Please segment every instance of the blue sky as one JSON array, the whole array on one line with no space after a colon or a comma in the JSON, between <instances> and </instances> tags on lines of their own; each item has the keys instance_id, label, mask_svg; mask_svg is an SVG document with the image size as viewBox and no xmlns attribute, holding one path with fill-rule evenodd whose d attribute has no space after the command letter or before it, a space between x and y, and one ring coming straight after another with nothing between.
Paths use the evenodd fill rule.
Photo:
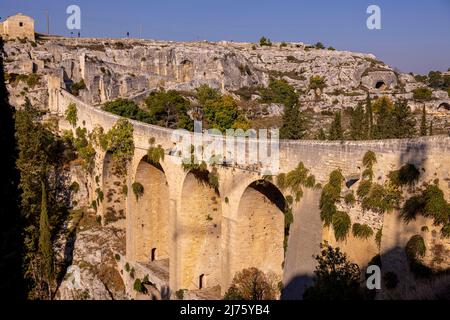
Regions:
<instances>
[{"instance_id":1,"label":"blue sky","mask_svg":"<svg viewBox=\"0 0 450 320\"><path fill-rule=\"evenodd\" d=\"M204 39L214 41L223 40L246 41L256 42L263 35L275 41L302 41L310 44L320 41L337 49L372 53L385 62L405 72L426 73L430 70L446 71L450 66L450 0L431 0L427 1L407 0L308 0L277 0L229 0L225 1L203 0L166 0L162 1L140 0L116 1L97 0L93 1L56 0L0 0L0 14L2 18L20 11L36 18L36 30L42 32L46 31L45 10L49 11L51 22L51 33L69 36L70 32L66 27L66 7L74 3L82 8L82 36L115 37L123 37L128 32L136 38L142 25L142 34L144 38L187 41ZM382 30L368 30L366 26L367 7L372 4L380 6L382 15Z\"/></svg>"}]
</instances>

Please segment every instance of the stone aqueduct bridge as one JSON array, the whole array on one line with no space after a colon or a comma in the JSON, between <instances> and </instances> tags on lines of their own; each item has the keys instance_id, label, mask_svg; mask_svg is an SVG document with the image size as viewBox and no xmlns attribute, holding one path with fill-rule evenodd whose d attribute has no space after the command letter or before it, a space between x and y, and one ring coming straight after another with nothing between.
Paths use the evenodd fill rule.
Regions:
<instances>
[{"instance_id":1,"label":"stone aqueduct bridge","mask_svg":"<svg viewBox=\"0 0 450 320\"><path fill-rule=\"evenodd\" d=\"M116 194L111 195L118 209L122 208L126 221L126 257L129 262L169 261L169 282L165 284L173 292L179 289L189 289L193 290L221 285L222 294L228 287L235 273L247 267L256 267L266 272L274 272L287 285L299 277L312 275L315 264L312 256L317 253L324 236L318 205L321 191L306 190L301 201L293 205L294 218L285 259L283 246L284 236L284 216L282 212L285 194L274 185L257 183L262 177L257 171L234 167L217 167L220 184L218 192L197 180L193 173L184 171L181 165L175 163L173 157L167 154L158 168L145 161L151 136L166 150L172 149L174 144L171 140L172 130L132 121L134 128L135 153L129 166L127 176L128 196L122 199ZM362 173L362 158L368 150L375 151L378 159L376 177L406 163L418 163L424 170L424 174L429 178L448 179L450 170L450 139L446 137L435 137L425 139L354 142L280 141L280 172L292 171L301 160L321 184L326 184L331 171L339 167L347 177ZM75 103L78 110L78 126L86 127L89 131L100 125L106 132L115 124L119 117L86 104L59 87L59 79L49 79L49 106L52 113L63 115L69 103ZM111 171L110 154L97 149L96 162L96 173L107 198L108 188L113 188L114 177ZM144 196L137 201L131 190L131 185L136 181L144 185ZM97 185L92 181L90 195L94 198ZM107 210L103 204L99 210L105 215ZM367 262L373 255L361 259ZM447 197L450 190L445 189Z\"/></svg>"}]
</instances>

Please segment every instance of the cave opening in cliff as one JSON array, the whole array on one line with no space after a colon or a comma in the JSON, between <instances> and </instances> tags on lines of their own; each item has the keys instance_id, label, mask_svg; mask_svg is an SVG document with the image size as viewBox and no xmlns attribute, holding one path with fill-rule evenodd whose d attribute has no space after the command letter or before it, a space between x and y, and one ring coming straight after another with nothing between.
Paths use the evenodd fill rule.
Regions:
<instances>
[{"instance_id":1,"label":"cave opening in cliff","mask_svg":"<svg viewBox=\"0 0 450 320\"><path fill-rule=\"evenodd\" d=\"M377 89L385 89L386 87L386 86L385 82L381 81L377 81L379 82L376 82L375 87Z\"/></svg>"}]
</instances>

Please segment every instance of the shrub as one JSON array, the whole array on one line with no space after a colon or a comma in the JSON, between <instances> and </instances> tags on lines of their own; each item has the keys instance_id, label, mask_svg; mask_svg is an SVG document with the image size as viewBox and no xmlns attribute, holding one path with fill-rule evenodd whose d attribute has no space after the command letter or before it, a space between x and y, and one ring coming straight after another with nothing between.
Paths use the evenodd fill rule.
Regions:
<instances>
[{"instance_id":1,"label":"shrub","mask_svg":"<svg viewBox=\"0 0 450 320\"><path fill-rule=\"evenodd\" d=\"M316 75L317 76L314 76L310 77L309 89L311 90L315 90L317 89L321 90L325 88L326 86L326 81L324 77Z\"/></svg>"},{"instance_id":2,"label":"shrub","mask_svg":"<svg viewBox=\"0 0 450 320\"><path fill-rule=\"evenodd\" d=\"M406 185L411 186L415 185L419 179L420 175L420 171L417 169L415 165L411 164L407 164L403 166L397 171L393 171L389 173L388 178L390 179L391 183L397 186L401 187Z\"/></svg>"},{"instance_id":3,"label":"shrub","mask_svg":"<svg viewBox=\"0 0 450 320\"><path fill-rule=\"evenodd\" d=\"M70 88L71 89L71 93L75 96L79 96L80 91L86 89L86 85L83 79L78 82L72 84Z\"/></svg>"},{"instance_id":4,"label":"shrub","mask_svg":"<svg viewBox=\"0 0 450 320\"><path fill-rule=\"evenodd\" d=\"M373 231L371 227L366 224L362 224L356 223L354 225L353 223L352 232L354 237L362 239L367 239L373 235Z\"/></svg>"},{"instance_id":5,"label":"shrub","mask_svg":"<svg viewBox=\"0 0 450 320\"><path fill-rule=\"evenodd\" d=\"M381 247L382 235L382 228L378 230L375 236L375 240L378 247L379 248Z\"/></svg>"},{"instance_id":6,"label":"shrub","mask_svg":"<svg viewBox=\"0 0 450 320\"><path fill-rule=\"evenodd\" d=\"M117 252L115 255L115 260L120 261L120 256Z\"/></svg>"},{"instance_id":7,"label":"shrub","mask_svg":"<svg viewBox=\"0 0 450 320\"><path fill-rule=\"evenodd\" d=\"M146 288L140 279L138 278L139 279L135 279L133 287L135 291L139 292L140 293L145 294L147 293L147 289Z\"/></svg>"},{"instance_id":8,"label":"shrub","mask_svg":"<svg viewBox=\"0 0 450 320\"><path fill-rule=\"evenodd\" d=\"M263 300L272 300L276 299L278 288L277 284L267 275L263 272L255 268L248 268L250 269L245 269L235 275L230 287L224 296L224 300L246 300L250 301Z\"/></svg>"},{"instance_id":9,"label":"shrub","mask_svg":"<svg viewBox=\"0 0 450 320\"><path fill-rule=\"evenodd\" d=\"M96 189L97 196L97 200L98 198L99 202L102 202L104 199L104 195L103 191L99 188Z\"/></svg>"},{"instance_id":10,"label":"shrub","mask_svg":"<svg viewBox=\"0 0 450 320\"><path fill-rule=\"evenodd\" d=\"M118 120L114 126L110 129L106 135L108 143L108 148L112 153L114 161L114 170L117 175L122 176L126 174L126 167L128 163L131 159L134 153L133 127L127 119L123 119L123 118Z\"/></svg>"},{"instance_id":11,"label":"shrub","mask_svg":"<svg viewBox=\"0 0 450 320\"><path fill-rule=\"evenodd\" d=\"M377 161L377 159L375 153L372 151L367 151L363 158L363 165L367 168L372 167Z\"/></svg>"},{"instance_id":12,"label":"shrub","mask_svg":"<svg viewBox=\"0 0 450 320\"><path fill-rule=\"evenodd\" d=\"M334 170L330 175L329 179L329 183L323 187L320 202L321 218L325 226L329 226L332 222L333 217L337 210L335 203L339 200L342 188L342 184L344 179L340 170Z\"/></svg>"},{"instance_id":13,"label":"shrub","mask_svg":"<svg viewBox=\"0 0 450 320\"><path fill-rule=\"evenodd\" d=\"M125 271L128 272L130 271L130 266L128 262L125 264Z\"/></svg>"},{"instance_id":14,"label":"shrub","mask_svg":"<svg viewBox=\"0 0 450 320\"><path fill-rule=\"evenodd\" d=\"M450 238L450 223L447 223L441 230L441 232L442 236L446 238Z\"/></svg>"},{"instance_id":15,"label":"shrub","mask_svg":"<svg viewBox=\"0 0 450 320\"><path fill-rule=\"evenodd\" d=\"M78 120L77 115L77 108L75 104L74 103L70 103L67 108L65 112L65 116L67 121L74 127L76 126Z\"/></svg>"},{"instance_id":16,"label":"shrub","mask_svg":"<svg viewBox=\"0 0 450 320\"><path fill-rule=\"evenodd\" d=\"M133 280L135 276L135 270L133 266L130 271L130 276Z\"/></svg>"},{"instance_id":17,"label":"shrub","mask_svg":"<svg viewBox=\"0 0 450 320\"><path fill-rule=\"evenodd\" d=\"M374 183L369 193L362 201L362 208L365 210L371 210L375 212L382 213L393 209L396 202L395 198L392 202L388 196L387 198L387 192L383 186L378 184Z\"/></svg>"},{"instance_id":18,"label":"shrub","mask_svg":"<svg viewBox=\"0 0 450 320\"><path fill-rule=\"evenodd\" d=\"M73 182L72 183L70 187L70 190L74 193L78 193L78 192L80 188L79 184L77 184L79 183L75 181Z\"/></svg>"},{"instance_id":19,"label":"shrub","mask_svg":"<svg viewBox=\"0 0 450 320\"><path fill-rule=\"evenodd\" d=\"M423 101L428 101L432 100L432 92L429 88L425 87L421 87L414 90L413 91L413 99L415 100L425 102Z\"/></svg>"},{"instance_id":20,"label":"shrub","mask_svg":"<svg viewBox=\"0 0 450 320\"><path fill-rule=\"evenodd\" d=\"M134 102L130 100L120 98L113 101L105 103L102 109L108 112L110 112L123 117L143 122L152 124L156 121L148 112L142 109Z\"/></svg>"},{"instance_id":21,"label":"shrub","mask_svg":"<svg viewBox=\"0 0 450 320\"><path fill-rule=\"evenodd\" d=\"M184 295L187 290L185 289L181 289L177 291L176 290L175 295L178 300L182 300L184 299Z\"/></svg>"},{"instance_id":22,"label":"shrub","mask_svg":"<svg viewBox=\"0 0 450 320\"><path fill-rule=\"evenodd\" d=\"M296 92L294 87L290 85L287 81L283 80L271 79L267 88L261 90L261 101L264 103L278 103L283 104L287 107L291 107L297 104L299 98Z\"/></svg>"},{"instance_id":23,"label":"shrub","mask_svg":"<svg viewBox=\"0 0 450 320\"><path fill-rule=\"evenodd\" d=\"M122 188L122 194L126 196L128 195L128 187L127 185L123 185Z\"/></svg>"},{"instance_id":24,"label":"shrub","mask_svg":"<svg viewBox=\"0 0 450 320\"><path fill-rule=\"evenodd\" d=\"M428 185L424 193L425 203L426 201L425 208L425 216L433 218L436 225L441 225L449 223L450 211L450 204L445 200L443 191L436 185Z\"/></svg>"},{"instance_id":25,"label":"shrub","mask_svg":"<svg viewBox=\"0 0 450 320\"><path fill-rule=\"evenodd\" d=\"M352 206L355 204L356 200L354 195L352 191L351 193L348 193L344 198L344 200L347 205Z\"/></svg>"},{"instance_id":26,"label":"shrub","mask_svg":"<svg viewBox=\"0 0 450 320\"><path fill-rule=\"evenodd\" d=\"M361 199L365 198L370 192L372 186L372 182L368 180L364 180L362 181L361 181L358 187L357 192L358 197Z\"/></svg>"},{"instance_id":27,"label":"shrub","mask_svg":"<svg viewBox=\"0 0 450 320\"><path fill-rule=\"evenodd\" d=\"M325 49L325 46L320 42L318 42L313 46L317 49Z\"/></svg>"},{"instance_id":28,"label":"shrub","mask_svg":"<svg viewBox=\"0 0 450 320\"><path fill-rule=\"evenodd\" d=\"M364 292L361 287L360 280L361 273L357 264L348 261L347 256L341 252L339 248L333 248L326 244L321 246L322 250L320 254L316 256L317 265L315 271L314 284L306 289L303 298L305 300L329 301L334 300L361 300L364 296Z\"/></svg>"},{"instance_id":29,"label":"shrub","mask_svg":"<svg viewBox=\"0 0 450 320\"><path fill-rule=\"evenodd\" d=\"M347 213L338 211L333 215L332 222L335 237L337 241L341 241L345 240L351 227L351 220L348 214Z\"/></svg>"},{"instance_id":30,"label":"shrub","mask_svg":"<svg viewBox=\"0 0 450 320\"><path fill-rule=\"evenodd\" d=\"M144 192L144 187L141 183L137 182L136 182L132 184L132 188L134 195L135 193L136 201L140 200L138 199L143 196Z\"/></svg>"},{"instance_id":31,"label":"shrub","mask_svg":"<svg viewBox=\"0 0 450 320\"><path fill-rule=\"evenodd\" d=\"M420 259L425 256L426 250L426 248L424 240L420 235L416 235L412 237L411 238L406 245L405 249L407 256L410 260L416 260Z\"/></svg>"},{"instance_id":32,"label":"shrub","mask_svg":"<svg viewBox=\"0 0 450 320\"><path fill-rule=\"evenodd\" d=\"M417 215L422 214L424 213L426 201L423 195L418 195L412 197L405 201L405 202L401 211L401 216L403 220L405 223L409 223L410 221L415 220Z\"/></svg>"},{"instance_id":33,"label":"shrub","mask_svg":"<svg viewBox=\"0 0 450 320\"><path fill-rule=\"evenodd\" d=\"M374 173L372 167L369 167L365 169L362 174L362 178L365 180L367 180L372 181L374 176Z\"/></svg>"},{"instance_id":34,"label":"shrub","mask_svg":"<svg viewBox=\"0 0 450 320\"><path fill-rule=\"evenodd\" d=\"M423 238L419 235L415 235L410 239L406 245L405 250L409 263L411 272L413 273L415 277L422 278L427 278L432 274L432 270L428 267L423 264L422 259L425 255L426 251L426 246Z\"/></svg>"},{"instance_id":35,"label":"shrub","mask_svg":"<svg viewBox=\"0 0 450 320\"><path fill-rule=\"evenodd\" d=\"M161 145L156 146L158 147L150 146L147 152L147 161L152 164L155 165L159 165L162 160L164 160L164 156L165 156L164 150L161 146Z\"/></svg>"},{"instance_id":36,"label":"shrub","mask_svg":"<svg viewBox=\"0 0 450 320\"><path fill-rule=\"evenodd\" d=\"M263 37L260 38L259 42L260 46L272 46L271 40L263 36Z\"/></svg>"}]
</instances>

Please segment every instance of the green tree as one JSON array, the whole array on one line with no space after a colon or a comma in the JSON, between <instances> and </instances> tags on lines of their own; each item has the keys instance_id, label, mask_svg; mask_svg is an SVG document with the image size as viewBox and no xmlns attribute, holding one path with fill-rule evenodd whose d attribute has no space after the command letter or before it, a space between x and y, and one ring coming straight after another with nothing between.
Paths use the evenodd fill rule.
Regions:
<instances>
[{"instance_id":1,"label":"green tree","mask_svg":"<svg viewBox=\"0 0 450 320\"><path fill-rule=\"evenodd\" d=\"M390 102L386 99L381 99L383 100L378 100L379 102L377 105L376 123L375 123L373 131L373 138L378 139L387 139L394 138L393 129L395 125L392 120L391 109Z\"/></svg>"},{"instance_id":2,"label":"green tree","mask_svg":"<svg viewBox=\"0 0 450 320\"><path fill-rule=\"evenodd\" d=\"M332 140L343 140L343 133L341 121L341 112L339 111L340 112L336 112L335 115L333 122L331 124L329 134L329 139Z\"/></svg>"},{"instance_id":3,"label":"green tree","mask_svg":"<svg viewBox=\"0 0 450 320\"><path fill-rule=\"evenodd\" d=\"M362 140L367 138L367 129L366 118L364 110L362 103L359 103L357 107L351 111L350 130L350 135L351 139L356 140Z\"/></svg>"},{"instance_id":4,"label":"green tree","mask_svg":"<svg viewBox=\"0 0 450 320\"><path fill-rule=\"evenodd\" d=\"M429 134L431 136L433 136L434 132L433 134L433 121L430 121Z\"/></svg>"},{"instance_id":5,"label":"green tree","mask_svg":"<svg viewBox=\"0 0 450 320\"><path fill-rule=\"evenodd\" d=\"M169 128L181 128L193 131L193 122L187 113L190 108L190 102L183 97L179 92L172 90L166 91L161 91L153 92L146 98L145 103L147 106L150 117L152 117L157 125Z\"/></svg>"},{"instance_id":6,"label":"green tree","mask_svg":"<svg viewBox=\"0 0 450 320\"><path fill-rule=\"evenodd\" d=\"M346 255L341 252L339 248L334 248L327 244L323 244L321 254L315 257L318 263L314 272L315 276L313 286L307 288L303 296L304 300L326 300L330 301L339 300L362 300L364 297L364 291L361 287L360 280L360 270L357 264L349 262Z\"/></svg>"},{"instance_id":7,"label":"green tree","mask_svg":"<svg viewBox=\"0 0 450 320\"><path fill-rule=\"evenodd\" d=\"M413 92L413 99L420 102L424 102L432 100L432 92L429 88L425 87L419 87L421 88L414 89Z\"/></svg>"},{"instance_id":8,"label":"green tree","mask_svg":"<svg viewBox=\"0 0 450 320\"><path fill-rule=\"evenodd\" d=\"M43 280L46 282L48 291L48 298L52 300L52 283L54 278L53 261L53 251L52 247L50 227L47 209L47 194L45 185L43 181L41 183L42 192L41 203L41 209L39 225L39 254L41 265L41 271L43 276Z\"/></svg>"},{"instance_id":9,"label":"green tree","mask_svg":"<svg viewBox=\"0 0 450 320\"><path fill-rule=\"evenodd\" d=\"M123 117L143 122L151 124L155 123L155 119L147 112L139 107L137 104L130 100L120 98L113 101L105 103L103 107L103 110L110 112Z\"/></svg>"},{"instance_id":10,"label":"green tree","mask_svg":"<svg viewBox=\"0 0 450 320\"><path fill-rule=\"evenodd\" d=\"M247 130L250 126L247 120L242 112L238 108L236 101L229 95L220 96L220 97L213 100L208 100L204 106L205 119L208 123L208 127L211 128L217 129L223 132L228 129L240 129Z\"/></svg>"},{"instance_id":11,"label":"green tree","mask_svg":"<svg viewBox=\"0 0 450 320\"><path fill-rule=\"evenodd\" d=\"M420 128L420 135L422 136L426 136L428 132L427 119L426 108L427 107L423 106L421 119Z\"/></svg>"},{"instance_id":12,"label":"green tree","mask_svg":"<svg viewBox=\"0 0 450 320\"><path fill-rule=\"evenodd\" d=\"M367 139L372 139L373 137L373 114L372 103L371 98L369 93L368 93L366 98L365 113L365 122L367 126Z\"/></svg>"},{"instance_id":13,"label":"green tree","mask_svg":"<svg viewBox=\"0 0 450 320\"><path fill-rule=\"evenodd\" d=\"M220 98L221 94L216 90L209 87L209 86L205 84L203 85L202 85L196 89L196 96L198 101L201 106L205 106L206 105L208 101L214 101Z\"/></svg>"},{"instance_id":14,"label":"green tree","mask_svg":"<svg viewBox=\"0 0 450 320\"><path fill-rule=\"evenodd\" d=\"M248 268L250 269L245 269L235 275L231 285L224 297L225 300L274 300L277 296L277 287L273 280L267 275L261 271L255 268Z\"/></svg>"},{"instance_id":15,"label":"green tree","mask_svg":"<svg viewBox=\"0 0 450 320\"><path fill-rule=\"evenodd\" d=\"M75 127L78 120L77 115L77 108L75 104L73 103L71 103L67 108L66 113L65 111L66 120L74 127Z\"/></svg>"},{"instance_id":16,"label":"green tree","mask_svg":"<svg viewBox=\"0 0 450 320\"><path fill-rule=\"evenodd\" d=\"M322 128L320 128L318 133L317 135L317 139L322 141L327 140L327 137L324 129Z\"/></svg>"},{"instance_id":17,"label":"green tree","mask_svg":"<svg viewBox=\"0 0 450 320\"><path fill-rule=\"evenodd\" d=\"M128 163L131 159L134 153L134 146L133 133L134 129L130 122L126 119L122 119L124 118L118 120L114 126L107 132L108 149L112 154L114 161L114 169L116 173L120 176L126 175L126 167Z\"/></svg>"},{"instance_id":18,"label":"green tree","mask_svg":"<svg viewBox=\"0 0 450 320\"><path fill-rule=\"evenodd\" d=\"M272 46L271 40L263 36L264 37L261 37L259 41L261 47L262 46Z\"/></svg>"},{"instance_id":19,"label":"green tree","mask_svg":"<svg viewBox=\"0 0 450 320\"><path fill-rule=\"evenodd\" d=\"M261 90L261 102L266 103L278 103L283 104L287 107L291 107L298 103L299 96L296 92L294 87L288 84L285 80L271 79L267 88Z\"/></svg>"},{"instance_id":20,"label":"green tree","mask_svg":"<svg viewBox=\"0 0 450 320\"><path fill-rule=\"evenodd\" d=\"M317 42L315 45L315 48L318 49L325 49L325 47L321 42Z\"/></svg>"},{"instance_id":21,"label":"green tree","mask_svg":"<svg viewBox=\"0 0 450 320\"><path fill-rule=\"evenodd\" d=\"M288 139L297 140L302 139L306 136L309 125L308 119L301 111L298 105L299 104L295 104L291 106L285 106L283 118L283 124L280 130L280 139Z\"/></svg>"},{"instance_id":22,"label":"green tree","mask_svg":"<svg viewBox=\"0 0 450 320\"><path fill-rule=\"evenodd\" d=\"M392 119L392 123L393 125L391 129L393 138L412 138L416 133L416 121L412 112L406 101L407 100L398 100L394 105L394 107L391 113Z\"/></svg>"}]
</instances>

